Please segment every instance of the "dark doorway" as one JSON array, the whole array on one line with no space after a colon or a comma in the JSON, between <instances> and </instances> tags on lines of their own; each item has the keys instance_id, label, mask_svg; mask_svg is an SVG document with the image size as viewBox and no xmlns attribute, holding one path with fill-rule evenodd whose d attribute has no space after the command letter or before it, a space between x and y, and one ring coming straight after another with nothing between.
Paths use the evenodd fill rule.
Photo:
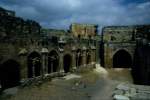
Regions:
<instances>
[{"instance_id":1,"label":"dark doorway","mask_svg":"<svg viewBox=\"0 0 150 100\"><path fill-rule=\"evenodd\" d=\"M81 50L79 48L76 53L76 66L78 67L82 65L82 57Z\"/></svg>"},{"instance_id":2,"label":"dark doorway","mask_svg":"<svg viewBox=\"0 0 150 100\"><path fill-rule=\"evenodd\" d=\"M36 52L32 52L28 57L28 77L31 78L34 76L40 76L41 72L41 59L40 54L39 54Z\"/></svg>"},{"instance_id":3,"label":"dark doorway","mask_svg":"<svg viewBox=\"0 0 150 100\"><path fill-rule=\"evenodd\" d=\"M63 61L65 74L66 73L70 71L70 69L72 61L72 59L70 55L68 54L66 56L65 54Z\"/></svg>"},{"instance_id":4,"label":"dark doorway","mask_svg":"<svg viewBox=\"0 0 150 100\"><path fill-rule=\"evenodd\" d=\"M0 80L3 89L9 88L12 87L19 85L20 81L20 71L19 67L20 67L19 63L14 60L8 60L2 64L0 68L0 76L1 82Z\"/></svg>"},{"instance_id":5,"label":"dark doorway","mask_svg":"<svg viewBox=\"0 0 150 100\"><path fill-rule=\"evenodd\" d=\"M58 55L56 51L51 51L48 56L48 73L55 72L57 72L59 64L59 59Z\"/></svg>"},{"instance_id":6,"label":"dark doorway","mask_svg":"<svg viewBox=\"0 0 150 100\"><path fill-rule=\"evenodd\" d=\"M132 67L132 59L130 55L127 51L123 50L120 50L116 53L115 54L113 57L113 67L116 68L128 68Z\"/></svg>"}]
</instances>

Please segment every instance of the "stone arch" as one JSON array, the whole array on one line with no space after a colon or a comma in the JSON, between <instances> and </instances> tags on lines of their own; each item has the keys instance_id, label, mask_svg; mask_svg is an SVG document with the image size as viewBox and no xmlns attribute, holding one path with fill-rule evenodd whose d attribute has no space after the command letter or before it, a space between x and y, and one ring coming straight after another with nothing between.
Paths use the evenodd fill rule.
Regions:
<instances>
[{"instance_id":1,"label":"stone arch","mask_svg":"<svg viewBox=\"0 0 150 100\"><path fill-rule=\"evenodd\" d=\"M12 59L10 59L6 61L2 64L1 63L0 70L0 81L3 89L12 87L16 86L20 84L20 64L16 61Z\"/></svg>"},{"instance_id":2,"label":"stone arch","mask_svg":"<svg viewBox=\"0 0 150 100\"><path fill-rule=\"evenodd\" d=\"M132 55L131 57L130 53L123 49L119 50L113 55L113 67L116 68L130 68L132 65Z\"/></svg>"},{"instance_id":3,"label":"stone arch","mask_svg":"<svg viewBox=\"0 0 150 100\"><path fill-rule=\"evenodd\" d=\"M65 54L63 58L63 65L65 73L69 72L72 64L72 56L69 54Z\"/></svg>"},{"instance_id":4,"label":"stone arch","mask_svg":"<svg viewBox=\"0 0 150 100\"><path fill-rule=\"evenodd\" d=\"M82 53L81 49L78 49L76 52L76 66L78 67L82 65Z\"/></svg>"},{"instance_id":5,"label":"stone arch","mask_svg":"<svg viewBox=\"0 0 150 100\"><path fill-rule=\"evenodd\" d=\"M48 73L55 72L59 71L58 70L59 64L59 56L57 52L58 51L52 50L48 55Z\"/></svg>"},{"instance_id":6,"label":"stone arch","mask_svg":"<svg viewBox=\"0 0 150 100\"><path fill-rule=\"evenodd\" d=\"M118 51L123 50L127 52L129 53L127 54L130 54L132 61L133 59L133 55L132 51L131 51L127 48L119 48L112 51L111 59L112 57L113 59L113 57Z\"/></svg>"},{"instance_id":7,"label":"stone arch","mask_svg":"<svg viewBox=\"0 0 150 100\"><path fill-rule=\"evenodd\" d=\"M38 52L34 51L31 53L30 53L27 60L28 60L28 77L31 78L34 76L40 76L41 74L41 56Z\"/></svg>"}]
</instances>

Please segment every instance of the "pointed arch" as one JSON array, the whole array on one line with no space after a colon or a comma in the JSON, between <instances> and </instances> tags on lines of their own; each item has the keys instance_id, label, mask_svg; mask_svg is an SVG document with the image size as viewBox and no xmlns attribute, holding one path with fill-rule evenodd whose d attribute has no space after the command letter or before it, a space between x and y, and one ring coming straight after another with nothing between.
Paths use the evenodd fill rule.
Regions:
<instances>
[{"instance_id":1,"label":"pointed arch","mask_svg":"<svg viewBox=\"0 0 150 100\"><path fill-rule=\"evenodd\" d=\"M59 57L58 53L54 50L52 50L48 55L48 73L55 72L59 71L58 70L59 64Z\"/></svg>"},{"instance_id":2,"label":"pointed arch","mask_svg":"<svg viewBox=\"0 0 150 100\"><path fill-rule=\"evenodd\" d=\"M64 55L63 59L64 69L65 73L69 72L72 64L72 59L71 55L67 54L65 55Z\"/></svg>"},{"instance_id":3,"label":"pointed arch","mask_svg":"<svg viewBox=\"0 0 150 100\"><path fill-rule=\"evenodd\" d=\"M132 58L130 54L125 50L122 49L118 51L114 54L113 59L113 67L116 68L130 68L132 65Z\"/></svg>"},{"instance_id":4,"label":"pointed arch","mask_svg":"<svg viewBox=\"0 0 150 100\"><path fill-rule=\"evenodd\" d=\"M28 77L31 78L34 76L40 76L41 74L41 56L38 52L34 51L33 52L29 54L28 59Z\"/></svg>"},{"instance_id":5,"label":"pointed arch","mask_svg":"<svg viewBox=\"0 0 150 100\"><path fill-rule=\"evenodd\" d=\"M16 61L12 59L10 59L6 61L0 66L0 81L3 89L12 87L16 86L20 84L20 64Z\"/></svg>"}]
</instances>

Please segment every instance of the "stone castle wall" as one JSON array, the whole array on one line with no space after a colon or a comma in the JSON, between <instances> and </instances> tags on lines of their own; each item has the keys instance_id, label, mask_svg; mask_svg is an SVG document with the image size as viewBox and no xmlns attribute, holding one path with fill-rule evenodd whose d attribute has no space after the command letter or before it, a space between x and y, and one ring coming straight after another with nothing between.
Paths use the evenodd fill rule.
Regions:
<instances>
[{"instance_id":1,"label":"stone castle wall","mask_svg":"<svg viewBox=\"0 0 150 100\"><path fill-rule=\"evenodd\" d=\"M87 66L95 66L96 60L98 53L96 47L98 42L94 39L88 39L90 38L85 39L71 36L70 33L65 32L65 34L61 33L63 35L57 35L53 34L54 30L53 31L49 30L43 31L39 23L35 21L31 20L25 20L21 18L17 17L13 15L13 16L7 13L7 10L1 8L0 13L0 19L2 19L0 23L0 30L1 28L0 35L0 74L0 82L1 84L4 88L8 86L14 85L13 83L19 82L33 78L46 76L57 72L58 73L66 72L65 73L73 71L77 69L83 68ZM21 77L18 79L15 78L19 76L13 76L13 71L18 74ZM18 73L14 69L18 66L19 68ZM8 78L10 77L14 78L13 82L12 80ZM60 31L54 31L59 34ZM7 72L10 71L10 74ZM49 34L45 33L48 32ZM91 32L93 31L92 29ZM7 76L9 77L4 77ZM11 84L6 84L9 83Z\"/></svg>"}]
</instances>

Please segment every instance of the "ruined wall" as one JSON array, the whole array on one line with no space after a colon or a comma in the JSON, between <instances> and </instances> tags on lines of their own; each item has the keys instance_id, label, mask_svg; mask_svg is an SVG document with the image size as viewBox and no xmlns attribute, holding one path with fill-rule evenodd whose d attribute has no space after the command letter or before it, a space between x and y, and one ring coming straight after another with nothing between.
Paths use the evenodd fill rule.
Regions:
<instances>
[{"instance_id":1,"label":"ruined wall","mask_svg":"<svg viewBox=\"0 0 150 100\"><path fill-rule=\"evenodd\" d=\"M104 42L126 42L135 41L135 28L131 26L111 26L113 27L109 26L108 27L104 27L103 32L104 36L103 37Z\"/></svg>"},{"instance_id":2,"label":"ruined wall","mask_svg":"<svg viewBox=\"0 0 150 100\"><path fill-rule=\"evenodd\" d=\"M132 58L133 61L133 57L135 46L135 28L131 26L107 26L109 27L104 27L103 30L103 45L105 46L102 46L104 51L104 53L103 57L100 58L105 60L103 60L104 65L102 65L109 68L116 67L112 65L114 64L113 63L114 55L121 50L123 50L127 52Z\"/></svg>"},{"instance_id":3,"label":"ruined wall","mask_svg":"<svg viewBox=\"0 0 150 100\"><path fill-rule=\"evenodd\" d=\"M149 32L150 28L150 25L145 25L137 27L137 36L138 38L136 40L136 47L134 57L134 66L132 68L132 73L135 85L136 84L150 85L150 51L149 53L150 49L150 30Z\"/></svg>"},{"instance_id":4,"label":"ruined wall","mask_svg":"<svg viewBox=\"0 0 150 100\"><path fill-rule=\"evenodd\" d=\"M150 25L135 25L133 26L111 26L105 27L103 28L102 37L103 37L102 42L102 51L104 51L104 55L101 58L103 62L101 63L104 63L103 66L111 68L111 67L115 67L113 65L113 58L116 53L121 50L123 50L127 52L132 58L132 63L134 59L133 55L134 56L135 49L136 45L136 40L140 38L149 38L149 35L147 33L149 32L150 26Z\"/></svg>"},{"instance_id":5,"label":"ruined wall","mask_svg":"<svg viewBox=\"0 0 150 100\"><path fill-rule=\"evenodd\" d=\"M72 37L69 33L64 32L65 34L59 33L63 35L59 36L58 34L49 35L54 32L55 31L47 30L49 34L46 34L45 31L41 31L41 26L36 22L32 20L25 20L21 18L10 15L5 12L7 11L3 9L0 13L0 19L2 19L0 23L0 30L1 28L0 35L0 73L3 72L0 76L0 83L7 85L10 85L5 82L6 80L11 81L8 83L14 83L9 79L4 79L10 77L5 77L5 74L7 74L11 66L10 63L14 64L15 69L15 65L19 66L18 74L20 75L20 80L16 80L16 81L25 82L23 81L30 79L28 78L44 77L46 76L54 73L67 72L73 71L77 69L83 68L87 66L91 66L91 67L95 66L97 53L96 50L96 40L94 39L80 39L76 37ZM89 31L93 33L93 30ZM60 31L56 31L55 30L56 33ZM4 71L5 68L8 69ZM16 76L14 76L14 81ZM8 75L6 76L10 76L12 75Z\"/></svg>"},{"instance_id":6,"label":"ruined wall","mask_svg":"<svg viewBox=\"0 0 150 100\"><path fill-rule=\"evenodd\" d=\"M87 24L73 24L70 26L70 30L72 34L76 37L80 37L84 38L93 37L97 34L97 28L98 26L97 25Z\"/></svg>"}]
</instances>

